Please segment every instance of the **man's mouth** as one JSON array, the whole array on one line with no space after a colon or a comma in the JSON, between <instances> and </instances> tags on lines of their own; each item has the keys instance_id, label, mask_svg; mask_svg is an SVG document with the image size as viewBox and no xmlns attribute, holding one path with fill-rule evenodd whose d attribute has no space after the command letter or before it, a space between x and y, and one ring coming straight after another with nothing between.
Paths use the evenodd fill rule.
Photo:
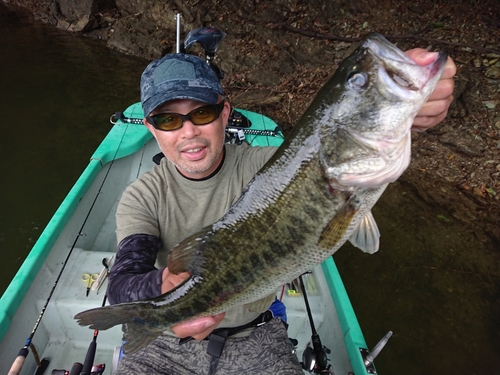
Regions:
<instances>
[{"instance_id":1,"label":"man's mouth","mask_svg":"<svg viewBox=\"0 0 500 375\"><path fill-rule=\"evenodd\" d=\"M190 154L199 152L205 147L199 147L197 148L189 149L182 152L188 153L192 153Z\"/></svg>"},{"instance_id":2,"label":"man's mouth","mask_svg":"<svg viewBox=\"0 0 500 375\"><path fill-rule=\"evenodd\" d=\"M200 160L204 158L207 152L207 147L205 146L198 146L200 147L187 148L181 151L185 158L191 161L196 161Z\"/></svg>"}]
</instances>

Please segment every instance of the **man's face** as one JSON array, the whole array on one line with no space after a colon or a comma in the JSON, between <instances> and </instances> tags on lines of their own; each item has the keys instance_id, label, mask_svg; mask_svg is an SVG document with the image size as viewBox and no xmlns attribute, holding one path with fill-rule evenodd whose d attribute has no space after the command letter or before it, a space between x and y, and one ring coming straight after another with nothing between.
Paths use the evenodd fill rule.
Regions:
<instances>
[{"instance_id":1,"label":"man's face","mask_svg":"<svg viewBox=\"0 0 500 375\"><path fill-rule=\"evenodd\" d=\"M158 142L159 146L166 157L175 164L179 171L186 177L194 179L201 179L208 176L217 169L221 162L223 157L223 148L225 137L225 131L230 111L230 107L229 103L225 102L223 110L218 118L209 124L203 125L195 125L189 120L185 120L181 128L173 131L163 131L156 129L144 119L144 122ZM151 115L163 113L175 113L184 115L196 108L206 105L206 103L185 99L178 99L163 104L154 110Z\"/></svg>"}]
</instances>

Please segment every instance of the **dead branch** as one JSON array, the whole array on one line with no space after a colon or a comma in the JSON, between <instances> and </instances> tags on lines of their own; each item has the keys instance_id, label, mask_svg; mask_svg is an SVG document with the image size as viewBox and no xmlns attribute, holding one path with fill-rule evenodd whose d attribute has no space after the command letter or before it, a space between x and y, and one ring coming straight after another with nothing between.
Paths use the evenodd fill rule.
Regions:
<instances>
[{"instance_id":1,"label":"dead branch","mask_svg":"<svg viewBox=\"0 0 500 375\"><path fill-rule=\"evenodd\" d=\"M389 40L410 40L423 41L428 43L445 45L455 47L469 48L480 52L500 54L500 51L493 49L480 47L462 43L457 43L449 42L444 40L427 38L413 34L401 35L382 35ZM362 40L362 37L356 37L352 38L344 37L327 33L322 33L310 30L307 30L294 27L284 22L270 24L271 28L281 28L292 32L311 37L320 39L333 40L348 42L358 42ZM427 30L426 29L418 31L420 33Z\"/></svg>"}]
</instances>

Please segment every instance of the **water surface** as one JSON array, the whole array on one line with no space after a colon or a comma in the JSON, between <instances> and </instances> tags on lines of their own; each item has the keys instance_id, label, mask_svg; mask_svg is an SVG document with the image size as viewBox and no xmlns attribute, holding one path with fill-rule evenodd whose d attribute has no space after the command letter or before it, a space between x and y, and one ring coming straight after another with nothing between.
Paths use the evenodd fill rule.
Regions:
<instances>
[{"instance_id":1,"label":"water surface","mask_svg":"<svg viewBox=\"0 0 500 375\"><path fill-rule=\"evenodd\" d=\"M478 374L500 374L500 251L486 238L455 221L438 208L426 205L412 191L402 184L397 183L390 185L373 210L381 233L381 249L373 255L364 254L359 250L346 244L334 256L369 346L373 347L386 332L391 330L395 333L376 361L377 370L382 374Z\"/></svg>"},{"instance_id":2,"label":"water surface","mask_svg":"<svg viewBox=\"0 0 500 375\"><path fill-rule=\"evenodd\" d=\"M0 167L0 259L0 294L7 286L46 224L87 164L92 153L110 129L109 116L116 111L122 111L130 104L139 100L139 77L148 61L122 55L106 48L102 42L72 35L40 24L26 23L18 21L12 13L5 13L0 6Z\"/></svg>"}]
</instances>

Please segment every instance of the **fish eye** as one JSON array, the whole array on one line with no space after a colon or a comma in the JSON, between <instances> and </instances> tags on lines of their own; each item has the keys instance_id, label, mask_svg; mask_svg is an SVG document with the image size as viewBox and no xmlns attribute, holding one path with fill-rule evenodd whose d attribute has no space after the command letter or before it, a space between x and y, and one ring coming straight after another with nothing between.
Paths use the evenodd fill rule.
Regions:
<instances>
[{"instance_id":1,"label":"fish eye","mask_svg":"<svg viewBox=\"0 0 500 375\"><path fill-rule=\"evenodd\" d=\"M369 80L367 74L363 72L358 71L354 71L349 74L347 78L347 82L350 87L356 90L360 90L365 89L368 85Z\"/></svg>"}]
</instances>

